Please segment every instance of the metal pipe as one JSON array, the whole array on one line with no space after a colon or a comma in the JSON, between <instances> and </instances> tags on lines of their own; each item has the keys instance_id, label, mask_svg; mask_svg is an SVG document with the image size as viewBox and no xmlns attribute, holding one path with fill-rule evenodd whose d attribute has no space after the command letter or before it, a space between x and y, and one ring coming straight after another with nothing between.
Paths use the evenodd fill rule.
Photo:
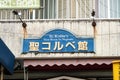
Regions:
<instances>
[{"instance_id":1,"label":"metal pipe","mask_svg":"<svg viewBox=\"0 0 120 80\"><path fill-rule=\"evenodd\" d=\"M3 72L4 69L2 65L1 66L1 73L0 80L3 80L4 73Z\"/></svg>"},{"instance_id":2,"label":"metal pipe","mask_svg":"<svg viewBox=\"0 0 120 80\"><path fill-rule=\"evenodd\" d=\"M24 69L24 80L26 80L26 75L25 66Z\"/></svg>"}]
</instances>

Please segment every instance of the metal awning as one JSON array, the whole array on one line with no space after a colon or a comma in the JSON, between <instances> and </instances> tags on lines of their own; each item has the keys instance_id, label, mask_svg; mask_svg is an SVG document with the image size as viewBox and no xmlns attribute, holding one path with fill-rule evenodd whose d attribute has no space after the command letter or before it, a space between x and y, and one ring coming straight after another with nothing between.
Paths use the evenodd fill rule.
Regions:
<instances>
[{"instance_id":1,"label":"metal awning","mask_svg":"<svg viewBox=\"0 0 120 80\"><path fill-rule=\"evenodd\" d=\"M0 65L2 65L5 69L5 70L8 72L6 73L13 74L14 68L15 57L6 45L2 40L1 38L0 41Z\"/></svg>"},{"instance_id":2,"label":"metal awning","mask_svg":"<svg viewBox=\"0 0 120 80\"><path fill-rule=\"evenodd\" d=\"M80 64L81 65L85 65L90 64L91 65L98 64L99 65L104 64L108 65L112 63L113 60L117 60L113 58L71 58L73 59L69 58L71 59L25 59L24 62L24 66L26 67L30 65L33 66L39 66L37 65L43 66L47 65L50 66L57 65L58 66L63 65L63 64L67 66L72 65L76 66Z\"/></svg>"},{"instance_id":3,"label":"metal awning","mask_svg":"<svg viewBox=\"0 0 120 80\"><path fill-rule=\"evenodd\" d=\"M112 61L116 59L114 58L76 58L78 59L74 58L72 59L25 59L24 62L24 67L28 68L29 71L43 71L47 70L45 71L58 70L56 71L63 70L73 70L71 71L78 70L112 70Z\"/></svg>"}]
</instances>

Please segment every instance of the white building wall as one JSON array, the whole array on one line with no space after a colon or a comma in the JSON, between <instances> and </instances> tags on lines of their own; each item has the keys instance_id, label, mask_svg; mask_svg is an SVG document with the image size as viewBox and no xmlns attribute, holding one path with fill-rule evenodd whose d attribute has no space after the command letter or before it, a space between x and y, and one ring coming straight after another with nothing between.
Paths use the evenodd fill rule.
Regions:
<instances>
[{"instance_id":1,"label":"white building wall","mask_svg":"<svg viewBox=\"0 0 120 80\"><path fill-rule=\"evenodd\" d=\"M95 41L95 53L73 53L75 54L67 53L49 53L44 54L40 53L36 55L34 53L22 54L23 36L22 24L18 21L0 21L0 36L4 41L17 58L27 58L32 57L41 58L45 58L62 57L60 58L69 57L116 57L120 56L120 36L120 30L119 25L120 27L120 21L116 19L116 20L102 20L98 19L100 20L96 20L97 25L96 28L97 31ZM27 25L27 34L28 32L27 38L39 38L49 31L55 29L59 28L61 29L65 29L69 31L78 37L84 36L89 37L94 37L93 34L93 28L91 25L92 21L89 19L85 19L83 20L42 20L26 21Z\"/></svg>"}]
</instances>

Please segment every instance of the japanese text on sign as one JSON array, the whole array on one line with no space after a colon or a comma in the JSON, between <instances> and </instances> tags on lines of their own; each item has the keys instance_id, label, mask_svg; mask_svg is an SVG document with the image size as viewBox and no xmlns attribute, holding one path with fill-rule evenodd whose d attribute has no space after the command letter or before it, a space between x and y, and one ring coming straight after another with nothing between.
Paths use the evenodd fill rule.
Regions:
<instances>
[{"instance_id":1,"label":"japanese text on sign","mask_svg":"<svg viewBox=\"0 0 120 80\"><path fill-rule=\"evenodd\" d=\"M38 51L42 49L43 50L50 50L55 51L53 50L58 50L58 51L63 49L64 48L68 48L66 47L70 46L74 49L76 49L76 46L73 44L76 42L68 42L65 44L61 44L61 42L55 42L53 45L54 47L51 46L51 42L41 42L43 43L37 42L29 42L29 51ZM78 45L77 50L87 50L88 48L87 44L89 43L85 41L82 42L78 42L77 45ZM42 47L39 47L40 43L42 45L46 45L46 47L40 46Z\"/></svg>"},{"instance_id":2,"label":"japanese text on sign","mask_svg":"<svg viewBox=\"0 0 120 80\"><path fill-rule=\"evenodd\" d=\"M57 29L52 31L51 31L45 34L42 38L38 39L25 39L23 45L23 52L29 52L33 51L34 53L34 51L41 52L94 52L94 39L92 38L77 38L71 33L65 30Z\"/></svg>"}]
</instances>

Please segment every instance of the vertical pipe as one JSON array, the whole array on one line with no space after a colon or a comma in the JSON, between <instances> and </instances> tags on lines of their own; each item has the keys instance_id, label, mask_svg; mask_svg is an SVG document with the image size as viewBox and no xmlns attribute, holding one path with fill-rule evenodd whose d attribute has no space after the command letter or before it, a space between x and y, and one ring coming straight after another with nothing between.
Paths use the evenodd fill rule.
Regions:
<instances>
[{"instance_id":1,"label":"vertical pipe","mask_svg":"<svg viewBox=\"0 0 120 80\"><path fill-rule=\"evenodd\" d=\"M32 18L34 21L35 17L35 10L33 10L33 16Z\"/></svg>"},{"instance_id":2,"label":"vertical pipe","mask_svg":"<svg viewBox=\"0 0 120 80\"><path fill-rule=\"evenodd\" d=\"M117 5L116 3L117 9L117 14L116 18L120 17L119 16L119 8L118 10L119 1L117 0Z\"/></svg>"},{"instance_id":3,"label":"vertical pipe","mask_svg":"<svg viewBox=\"0 0 120 80\"><path fill-rule=\"evenodd\" d=\"M26 72L26 80L28 80L28 72Z\"/></svg>"},{"instance_id":4,"label":"vertical pipe","mask_svg":"<svg viewBox=\"0 0 120 80\"><path fill-rule=\"evenodd\" d=\"M42 18L45 19L45 0L43 0L43 14Z\"/></svg>"},{"instance_id":5,"label":"vertical pipe","mask_svg":"<svg viewBox=\"0 0 120 80\"><path fill-rule=\"evenodd\" d=\"M76 0L76 18L78 18L78 7L79 3L78 0Z\"/></svg>"},{"instance_id":6,"label":"vertical pipe","mask_svg":"<svg viewBox=\"0 0 120 80\"><path fill-rule=\"evenodd\" d=\"M52 14L51 18L54 19L55 18L54 14L55 16L55 0L53 0L52 3Z\"/></svg>"},{"instance_id":7,"label":"vertical pipe","mask_svg":"<svg viewBox=\"0 0 120 80\"><path fill-rule=\"evenodd\" d=\"M3 18L2 17L3 15L2 14L3 10L1 10L1 16L0 14L1 18L2 20Z\"/></svg>"},{"instance_id":8,"label":"vertical pipe","mask_svg":"<svg viewBox=\"0 0 120 80\"><path fill-rule=\"evenodd\" d=\"M110 0L108 0L108 12L107 15L108 13L108 18L110 18Z\"/></svg>"},{"instance_id":9,"label":"vertical pipe","mask_svg":"<svg viewBox=\"0 0 120 80\"><path fill-rule=\"evenodd\" d=\"M71 13L70 18L72 18L72 14L73 16L72 11L72 7L73 5L72 0L70 2L70 10L71 8L70 15Z\"/></svg>"},{"instance_id":10,"label":"vertical pipe","mask_svg":"<svg viewBox=\"0 0 120 80\"><path fill-rule=\"evenodd\" d=\"M56 0L56 7L55 11L56 9L55 14L55 18L58 19L59 8L58 7L58 0Z\"/></svg>"},{"instance_id":11,"label":"vertical pipe","mask_svg":"<svg viewBox=\"0 0 120 80\"><path fill-rule=\"evenodd\" d=\"M87 1L85 0L84 5L85 13L84 17L86 18L87 12L86 10L88 5L86 5L87 3Z\"/></svg>"},{"instance_id":12,"label":"vertical pipe","mask_svg":"<svg viewBox=\"0 0 120 80\"><path fill-rule=\"evenodd\" d=\"M48 18L47 19L51 18L49 17L50 11L50 7L49 9L50 3L50 1L48 0L48 5L47 10L48 8L48 14L47 12Z\"/></svg>"},{"instance_id":13,"label":"vertical pipe","mask_svg":"<svg viewBox=\"0 0 120 80\"><path fill-rule=\"evenodd\" d=\"M66 18L70 18L70 0L66 0Z\"/></svg>"},{"instance_id":14,"label":"vertical pipe","mask_svg":"<svg viewBox=\"0 0 120 80\"><path fill-rule=\"evenodd\" d=\"M95 9L96 13L95 17L99 18L99 5L98 0L95 0ZM92 7L92 9L93 9L93 8Z\"/></svg>"},{"instance_id":15,"label":"vertical pipe","mask_svg":"<svg viewBox=\"0 0 120 80\"><path fill-rule=\"evenodd\" d=\"M1 73L0 80L4 80L3 79L4 74L3 76L3 71L4 69L2 65L1 64Z\"/></svg>"},{"instance_id":16,"label":"vertical pipe","mask_svg":"<svg viewBox=\"0 0 120 80\"><path fill-rule=\"evenodd\" d=\"M29 8L28 13L28 19L31 19L31 16L30 18L31 14L31 10Z\"/></svg>"},{"instance_id":17,"label":"vertical pipe","mask_svg":"<svg viewBox=\"0 0 120 80\"><path fill-rule=\"evenodd\" d=\"M25 72L25 66L24 68L24 80L26 80L26 72L25 74L26 70Z\"/></svg>"},{"instance_id":18,"label":"vertical pipe","mask_svg":"<svg viewBox=\"0 0 120 80\"><path fill-rule=\"evenodd\" d=\"M61 8L62 14L62 20L64 18L63 13L64 13L64 9L63 5L64 7L63 3L64 5L63 1L64 0L62 0L61 5L62 3L62 10Z\"/></svg>"}]
</instances>

